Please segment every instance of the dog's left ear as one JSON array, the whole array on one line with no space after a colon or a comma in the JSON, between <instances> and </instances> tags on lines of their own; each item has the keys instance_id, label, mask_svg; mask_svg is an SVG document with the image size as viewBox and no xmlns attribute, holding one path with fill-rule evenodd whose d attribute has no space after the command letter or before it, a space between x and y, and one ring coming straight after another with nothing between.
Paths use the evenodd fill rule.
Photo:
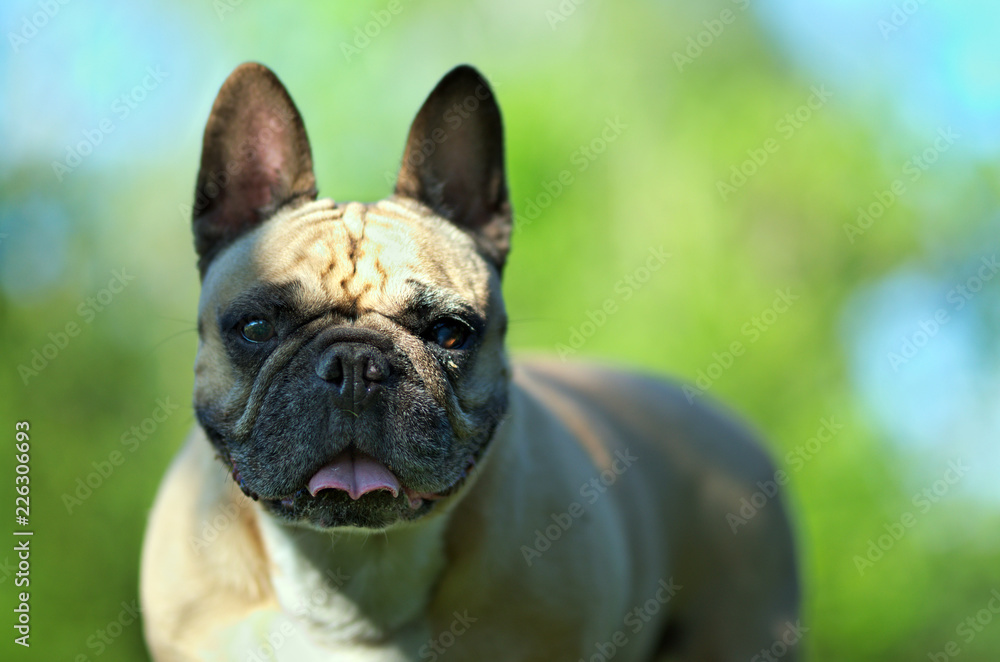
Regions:
<instances>
[{"instance_id":1,"label":"dog's left ear","mask_svg":"<svg viewBox=\"0 0 1000 662\"><path fill-rule=\"evenodd\" d=\"M210 262L220 250L244 233L257 226L282 207L315 199L317 194L310 147L302 119L283 84L270 69L258 63L244 63L235 69L223 84L215 100L205 131L192 220L200 271L203 278Z\"/></svg>"},{"instance_id":2,"label":"dog's left ear","mask_svg":"<svg viewBox=\"0 0 1000 662\"><path fill-rule=\"evenodd\" d=\"M487 81L472 67L463 64L449 72L429 95L412 123L395 189L396 194L417 200L470 233L476 240L484 254L501 270L509 250L512 219L505 177L503 131L500 111Z\"/></svg>"}]
</instances>

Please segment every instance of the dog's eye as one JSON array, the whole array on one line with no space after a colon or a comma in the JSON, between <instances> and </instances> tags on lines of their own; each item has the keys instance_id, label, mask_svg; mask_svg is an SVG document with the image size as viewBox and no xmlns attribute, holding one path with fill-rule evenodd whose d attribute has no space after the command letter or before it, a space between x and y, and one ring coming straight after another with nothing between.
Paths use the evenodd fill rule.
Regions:
<instances>
[{"instance_id":1,"label":"dog's eye","mask_svg":"<svg viewBox=\"0 0 1000 662\"><path fill-rule=\"evenodd\" d=\"M471 336L471 329L464 323L452 318L445 318L437 322L428 330L427 337L441 347L450 350L455 350L462 349L468 342Z\"/></svg>"},{"instance_id":2,"label":"dog's eye","mask_svg":"<svg viewBox=\"0 0 1000 662\"><path fill-rule=\"evenodd\" d=\"M268 321L261 319L255 319L247 322L242 326L241 333L243 338L252 343L262 343L274 337L275 333L273 325Z\"/></svg>"}]
</instances>

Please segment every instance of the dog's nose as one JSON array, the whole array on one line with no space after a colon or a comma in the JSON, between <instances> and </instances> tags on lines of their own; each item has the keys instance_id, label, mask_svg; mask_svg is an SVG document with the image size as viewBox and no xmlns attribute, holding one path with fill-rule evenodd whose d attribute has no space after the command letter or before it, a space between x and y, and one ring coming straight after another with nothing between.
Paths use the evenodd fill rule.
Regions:
<instances>
[{"instance_id":1,"label":"dog's nose","mask_svg":"<svg viewBox=\"0 0 1000 662\"><path fill-rule=\"evenodd\" d=\"M390 375L390 366L388 360L380 350L368 344L344 342L331 344L321 355L316 365L316 374L331 386L334 404L341 409L358 414L378 397L382 384Z\"/></svg>"}]
</instances>

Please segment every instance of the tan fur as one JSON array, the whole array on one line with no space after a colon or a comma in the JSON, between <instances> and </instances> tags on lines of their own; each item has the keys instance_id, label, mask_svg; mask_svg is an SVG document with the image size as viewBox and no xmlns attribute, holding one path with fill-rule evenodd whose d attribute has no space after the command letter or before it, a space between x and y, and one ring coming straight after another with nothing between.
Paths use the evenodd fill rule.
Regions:
<instances>
[{"instance_id":1,"label":"tan fur","mask_svg":"<svg viewBox=\"0 0 1000 662\"><path fill-rule=\"evenodd\" d=\"M197 428L172 464L158 493L144 541L141 580L144 623L148 643L155 660L182 660L199 659L192 644L202 640L221 624L239 620L255 610L275 605L270 579L270 563L263 550L256 513L248 500L234 486L212 452L202 433Z\"/></svg>"}]
</instances>

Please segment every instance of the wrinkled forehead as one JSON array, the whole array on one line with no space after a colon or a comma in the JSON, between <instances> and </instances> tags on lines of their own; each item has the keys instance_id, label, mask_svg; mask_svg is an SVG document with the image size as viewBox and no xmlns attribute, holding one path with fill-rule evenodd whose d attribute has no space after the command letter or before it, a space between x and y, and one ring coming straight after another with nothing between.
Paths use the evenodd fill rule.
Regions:
<instances>
[{"instance_id":1,"label":"wrinkled forehead","mask_svg":"<svg viewBox=\"0 0 1000 662\"><path fill-rule=\"evenodd\" d=\"M307 302L353 311L392 314L431 292L452 300L448 303L485 310L488 304L490 276L487 264L477 255L472 238L446 221L400 201L390 199L371 204L351 202L341 206L330 200L319 200L273 218L226 250L209 270L204 288L216 303L225 303L256 284L294 285Z\"/></svg>"}]
</instances>

